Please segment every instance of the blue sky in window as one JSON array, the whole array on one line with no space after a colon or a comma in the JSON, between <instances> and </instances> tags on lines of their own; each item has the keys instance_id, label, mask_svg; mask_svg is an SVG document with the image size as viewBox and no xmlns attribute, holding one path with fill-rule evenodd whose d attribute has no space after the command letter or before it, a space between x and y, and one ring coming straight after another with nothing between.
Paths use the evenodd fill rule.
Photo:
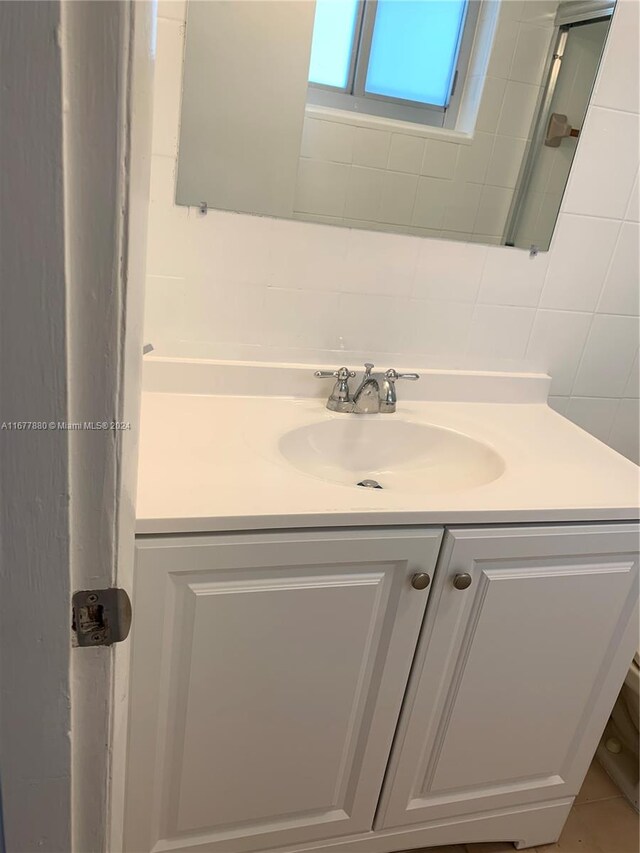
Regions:
<instances>
[{"instance_id":1,"label":"blue sky in window","mask_svg":"<svg viewBox=\"0 0 640 853\"><path fill-rule=\"evenodd\" d=\"M378 0L365 89L367 93L421 103L445 106L448 102L467 0ZM344 89L349 83L350 63L358 14L358 0L317 0L309 75L310 82Z\"/></svg>"},{"instance_id":2,"label":"blue sky in window","mask_svg":"<svg viewBox=\"0 0 640 853\"><path fill-rule=\"evenodd\" d=\"M446 106L450 90L466 3L462 0L379 0L378 4L365 90L371 93L442 106Z\"/></svg>"},{"instance_id":3,"label":"blue sky in window","mask_svg":"<svg viewBox=\"0 0 640 853\"><path fill-rule=\"evenodd\" d=\"M347 86L349 74L351 53L358 8L357 0L317 0L316 6L309 74L309 82L342 88Z\"/></svg>"}]
</instances>

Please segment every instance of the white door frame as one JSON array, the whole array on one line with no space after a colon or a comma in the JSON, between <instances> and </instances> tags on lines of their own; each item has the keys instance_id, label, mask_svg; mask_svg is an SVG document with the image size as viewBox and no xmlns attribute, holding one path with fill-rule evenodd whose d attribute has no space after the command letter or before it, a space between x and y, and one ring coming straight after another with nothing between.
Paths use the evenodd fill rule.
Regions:
<instances>
[{"instance_id":1,"label":"white door frame","mask_svg":"<svg viewBox=\"0 0 640 853\"><path fill-rule=\"evenodd\" d=\"M118 801L122 796L123 709L126 701L128 644L107 648L71 649L70 598L73 590L118 585L129 588L132 573L137 433L140 382L151 115L153 3L23 1L0 4L0 116L0 325L0 422L70 422L131 421L131 431L36 429L0 430L0 763L6 849L89 852L118 849Z\"/></svg>"}]
</instances>

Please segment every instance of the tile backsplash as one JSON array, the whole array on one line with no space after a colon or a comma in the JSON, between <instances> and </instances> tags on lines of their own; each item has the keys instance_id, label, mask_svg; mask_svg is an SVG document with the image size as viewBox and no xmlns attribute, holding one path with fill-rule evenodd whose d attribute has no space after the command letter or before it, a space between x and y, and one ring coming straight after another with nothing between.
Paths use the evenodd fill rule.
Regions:
<instances>
[{"instance_id":1,"label":"tile backsplash","mask_svg":"<svg viewBox=\"0 0 640 853\"><path fill-rule=\"evenodd\" d=\"M159 2L145 335L159 354L336 364L361 361L367 356L384 364L548 371L553 377L551 405L631 458L638 459L638 344L639 240L638 167L640 162L638 72L638 2L619 0L550 252L530 259L527 252L516 249L210 211L207 215L173 204L184 24L184 3Z\"/></svg>"}]
</instances>

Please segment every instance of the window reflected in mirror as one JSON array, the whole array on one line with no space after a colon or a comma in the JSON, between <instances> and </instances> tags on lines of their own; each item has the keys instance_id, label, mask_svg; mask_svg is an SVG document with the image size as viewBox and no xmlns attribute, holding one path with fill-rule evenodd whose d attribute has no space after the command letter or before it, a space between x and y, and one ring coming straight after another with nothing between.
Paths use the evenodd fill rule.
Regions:
<instances>
[{"instance_id":1,"label":"window reflected in mirror","mask_svg":"<svg viewBox=\"0 0 640 853\"><path fill-rule=\"evenodd\" d=\"M351 227L544 250L549 247L605 43L613 7L611 0L376 0L208 0L188 4L176 203Z\"/></svg>"}]
</instances>

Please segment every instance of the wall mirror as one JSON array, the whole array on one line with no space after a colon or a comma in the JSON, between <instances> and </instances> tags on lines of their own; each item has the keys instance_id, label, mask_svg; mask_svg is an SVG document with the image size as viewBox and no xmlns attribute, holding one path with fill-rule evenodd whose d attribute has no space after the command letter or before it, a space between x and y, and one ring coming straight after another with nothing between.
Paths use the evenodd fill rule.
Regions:
<instances>
[{"instance_id":1,"label":"wall mirror","mask_svg":"<svg viewBox=\"0 0 640 853\"><path fill-rule=\"evenodd\" d=\"M360 228L548 250L614 9L612 0L263 0L201 0L188 5L176 203Z\"/></svg>"}]
</instances>

